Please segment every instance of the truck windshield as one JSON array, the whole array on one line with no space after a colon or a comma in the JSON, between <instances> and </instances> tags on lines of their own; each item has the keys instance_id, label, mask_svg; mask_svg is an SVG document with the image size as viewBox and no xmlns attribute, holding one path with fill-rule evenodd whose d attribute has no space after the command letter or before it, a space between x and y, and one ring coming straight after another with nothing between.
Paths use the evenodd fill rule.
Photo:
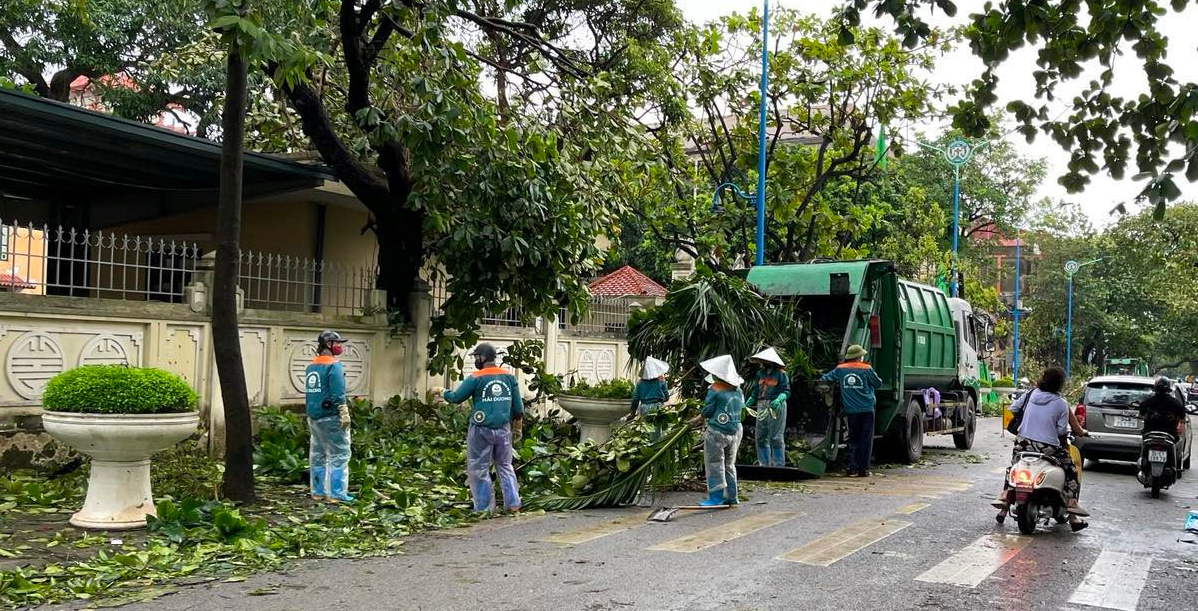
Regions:
<instances>
[{"instance_id":1,"label":"truck windshield","mask_svg":"<svg viewBox=\"0 0 1198 611\"><path fill-rule=\"evenodd\" d=\"M1153 390L1151 386L1142 384L1110 382L1112 383L1092 383L1086 387L1084 402L1088 405L1130 406L1138 403L1152 394Z\"/></svg>"}]
</instances>

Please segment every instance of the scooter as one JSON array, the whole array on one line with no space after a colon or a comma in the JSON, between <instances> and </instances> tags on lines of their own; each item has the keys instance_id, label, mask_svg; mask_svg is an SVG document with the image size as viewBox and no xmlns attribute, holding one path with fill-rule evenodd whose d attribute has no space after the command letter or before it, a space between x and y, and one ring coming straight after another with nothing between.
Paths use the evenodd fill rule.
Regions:
<instances>
[{"instance_id":1,"label":"scooter","mask_svg":"<svg viewBox=\"0 0 1198 611\"><path fill-rule=\"evenodd\" d=\"M1023 535L1030 535L1035 532L1037 524L1041 522L1046 524L1053 519L1060 525L1069 521L1065 491L1066 471L1050 456L1034 452L1024 452L1010 470L1008 476L1014 499L1010 506L1010 513L1016 517L1019 530Z\"/></svg>"},{"instance_id":2,"label":"scooter","mask_svg":"<svg viewBox=\"0 0 1198 611\"><path fill-rule=\"evenodd\" d=\"M1161 489L1167 489L1177 480L1176 437L1166 432L1158 431L1151 431L1143 434L1141 447L1140 468L1137 478L1145 488L1150 488L1152 498L1159 498Z\"/></svg>"}]
</instances>

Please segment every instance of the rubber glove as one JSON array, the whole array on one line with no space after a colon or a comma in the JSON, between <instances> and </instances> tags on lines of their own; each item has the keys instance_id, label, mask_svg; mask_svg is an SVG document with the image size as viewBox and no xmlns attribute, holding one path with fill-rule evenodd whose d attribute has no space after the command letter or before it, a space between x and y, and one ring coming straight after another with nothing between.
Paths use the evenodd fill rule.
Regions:
<instances>
[{"instance_id":1,"label":"rubber glove","mask_svg":"<svg viewBox=\"0 0 1198 611\"><path fill-rule=\"evenodd\" d=\"M781 395L776 398L770 403L770 407L776 410L777 409L785 405L786 397L783 395Z\"/></svg>"},{"instance_id":2,"label":"rubber glove","mask_svg":"<svg viewBox=\"0 0 1198 611\"><path fill-rule=\"evenodd\" d=\"M513 445L517 444L522 438L523 420L522 419L516 419L511 421L511 429Z\"/></svg>"},{"instance_id":3,"label":"rubber glove","mask_svg":"<svg viewBox=\"0 0 1198 611\"><path fill-rule=\"evenodd\" d=\"M697 429L702 427L704 423L704 418L701 416L696 416L696 417L688 421L688 425L692 428L696 428Z\"/></svg>"},{"instance_id":4,"label":"rubber glove","mask_svg":"<svg viewBox=\"0 0 1198 611\"><path fill-rule=\"evenodd\" d=\"M347 404L343 403L338 408L340 426L344 429L348 429L350 427L351 421L349 408Z\"/></svg>"}]
</instances>

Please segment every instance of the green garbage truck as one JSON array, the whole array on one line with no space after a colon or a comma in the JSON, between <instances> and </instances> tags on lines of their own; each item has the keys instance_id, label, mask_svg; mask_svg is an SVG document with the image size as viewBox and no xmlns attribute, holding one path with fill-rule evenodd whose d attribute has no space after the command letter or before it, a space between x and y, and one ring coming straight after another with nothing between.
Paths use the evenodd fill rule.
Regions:
<instances>
[{"instance_id":1,"label":"green garbage truck","mask_svg":"<svg viewBox=\"0 0 1198 611\"><path fill-rule=\"evenodd\" d=\"M1117 375L1137 376L1148 377L1151 375L1146 359L1138 358L1109 358L1104 361L1103 374L1108 376Z\"/></svg>"},{"instance_id":2,"label":"green garbage truck","mask_svg":"<svg viewBox=\"0 0 1198 611\"><path fill-rule=\"evenodd\" d=\"M951 435L957 448L970 449L975 436L978 400L979 356L992 348L992 332L988 317L976 315L967 300L948 297L942 290L900 278L892 262L880 260L856 260L758 266L748 271L747 280L766 296L795 304L797 324L805 324L839 340L839 356L852 344L860 344L870 352L867 359L884 382L878 391L875 431L896 457L909 463L920 460L925 435ZM788 409L806 423L825 423L822 438L798 465L799 469L818 475L843 444L843 424L837 409L803 399L797 392Z\"/></svg>"}]
</instances>

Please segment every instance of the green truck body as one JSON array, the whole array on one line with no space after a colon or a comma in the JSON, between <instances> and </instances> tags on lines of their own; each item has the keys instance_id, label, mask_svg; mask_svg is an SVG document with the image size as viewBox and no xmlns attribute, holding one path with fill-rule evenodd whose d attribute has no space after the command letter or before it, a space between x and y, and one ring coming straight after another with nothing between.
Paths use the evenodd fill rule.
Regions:
<instances>
[{"instance_id":1,"label":"green truck body","mask_svg":"<svg viewBox=\"0 0 1198 611\"><path fill-rule=\"evenodd\" d=\"M1136 358L1112 358L1104 360L1103 375L1123 375L1149 377L1151 376L1146 359Z\"/></svg>"},{"instance_id":2,"label":"green truck body","mask_svg":"<svg viewBox=\"0 0 1198 611\"><path fill-rule=\"evenodd\" d=\"M901 458L913 461L920 457L924 432L953 434L958 447L971 447L976 416L978 378L978 335L985 328L965 300L948 298L940 289L900 279L891 261L866 260L761 266L750 269L746 279L768 297L795 300L796 308L809 316L811 326L840 339L840 356L851 344L860 344L870 352L867 358L884 382L877 393L876 432L888 439ZM829 424L825 452L833 452L839 435L837 418L827 418ZM925 405L922 391L935 387L943 399L939 405ZM826 410L825 406L793 405L793 410Z\"/></svg>"}]
</instances>

